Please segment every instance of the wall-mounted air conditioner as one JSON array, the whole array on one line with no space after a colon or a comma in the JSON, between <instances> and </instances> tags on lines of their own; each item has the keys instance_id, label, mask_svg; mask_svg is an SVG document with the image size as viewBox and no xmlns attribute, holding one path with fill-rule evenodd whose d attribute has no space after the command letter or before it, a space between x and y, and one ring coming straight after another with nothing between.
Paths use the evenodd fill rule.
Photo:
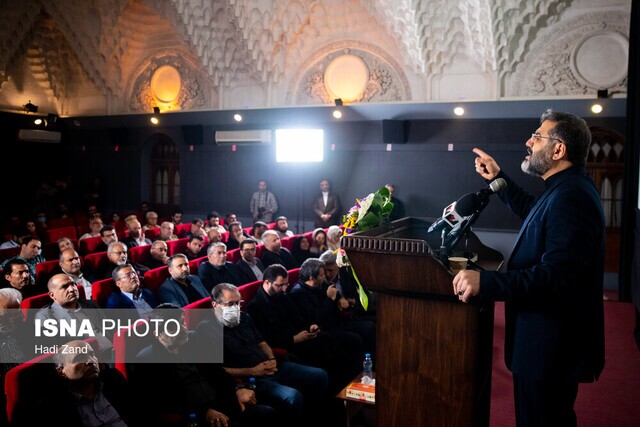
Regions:
<instances>
[{"instance_id":1,"label":"wall-mounted air conditioner","mask_svg":"<svg viewBox=\"0 0 640 427\"><path fill-rule=\"evenodd\" d=\"M61 133L57 131L53 131L38 129L20 129L18 135L18 139L21 141L30 142L53 143L59 143L61 140Z\"/></svg>"},{"instance_id":2,"label":"wall-mounted air conditioner","mask_svg":"<svg viewBox=\"0 0 640 427\"><path fill-rule=\"evenodd\" d=\"M238 130L236 131L215 131L215 141L217 145L246 145L267 144L271 144L272 134L272 130Z\"/></svg>"}]
</instances>

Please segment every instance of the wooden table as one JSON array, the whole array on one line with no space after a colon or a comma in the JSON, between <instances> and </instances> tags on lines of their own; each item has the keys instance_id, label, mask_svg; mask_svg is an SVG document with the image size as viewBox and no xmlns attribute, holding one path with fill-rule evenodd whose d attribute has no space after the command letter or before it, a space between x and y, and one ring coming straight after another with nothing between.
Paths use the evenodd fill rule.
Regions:
<instances>
[{"instance_id":1,"label":"wooden table","mask_svg":"<svg viewBox=\"0 0 640 427\"><path fill-rule=\"evenodd\" d=\"M346 416L346 426L350 427L351 419L361 410L367 408L373 409L376 403L368 401L353 398L346 396L347 386L353 382L361 382L362 377L362 373L360 373L336 395L336 398L343 400ZM373 377L375 378L375 373L373 373Z\"/></svg>"}]
</instances>

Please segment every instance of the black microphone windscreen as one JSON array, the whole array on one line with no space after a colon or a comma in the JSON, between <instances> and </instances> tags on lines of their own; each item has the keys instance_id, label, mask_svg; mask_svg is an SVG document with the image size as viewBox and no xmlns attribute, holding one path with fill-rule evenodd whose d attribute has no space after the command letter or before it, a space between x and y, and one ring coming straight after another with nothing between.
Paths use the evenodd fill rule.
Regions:
<instances>
[{"instance_id":1,"label":"black microphone windscreen","mask_svg":"<svg viewBox=\"0 0 640 427\"><path fill-rule=\"evenodd\" d=\"M464 217L473 214L478 209L480 204L478 198L477 194L473 193L468 193L460 198L456 203L456 210L459 215Z\"/></svg>"}]
</instances>

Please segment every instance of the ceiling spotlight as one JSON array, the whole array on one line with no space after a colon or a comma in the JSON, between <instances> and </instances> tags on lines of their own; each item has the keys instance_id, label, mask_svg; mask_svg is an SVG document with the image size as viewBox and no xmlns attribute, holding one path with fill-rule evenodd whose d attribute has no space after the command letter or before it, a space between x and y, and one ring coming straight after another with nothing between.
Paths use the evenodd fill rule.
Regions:
<instances>
[{"instance_id":1,"label":"ceiling spotlight","mask_svg":"<svg viewBox=\"0 0 640 427\"><path fill-rule=\"evenodd\" d=\"M159 124L159 120L158 116L160 115L160 111L159 107L155 106L153 109L154 115L150 118L150 122L155 125Z\"/></svg>"},{"instance_id":2,"label":"ceiling spotlight","mask_svg":"<svg viewBox=\"0 0 640 427\"><path fill-rule=\"evenodd\" d=\"M455 115L460 116L464 115L465 113L465 111L463 107L455 107L453 111Z\"/></svg>"},{"instance_id":3,"label":"ceiling spotlight","mask_svg":"<svg viewBox=\"0 0 640 427\"><path fill-rule=\"evenodd\" d=\"M159 119L155 116L154 116L150 118L150 122L155 125L157 125L159 123Z\"/></svg>"},{"instance_id":4,"label":"ceiling spotlight","mask_svg":"<svg viewBox=\"0 0 640 427\"><path fill-rule=\"evenodd\" d=\"M340 98L338 98L334 100L335 104L335 106L343 106L343 100Z\"/></svg>"},{"instance_id":5,"label":"ceiling spotlight","mask_svg":"<svg viewBox=\"0 0 640 427\"><path fill-rule=\"evenodd\" d=\"M243 118L241 114L236 113L233 117L235 121L240 122L244 119Z\"/></svg>"},{"instance_id":6,"label":"ceiling spotlight","mask_svg":"<svg viewBox=\"0 0 640 427\"><path fill-rule=\"evenodd\" d=\"M591 106L591 112L595 114L600 114L603 110L603 108L601 104L596 103Z\"/></svg>"},{"instance_id":7,"label":"ceiling spotlight","mask_svg":"<svg viewBox=\"0 0 640 427\"><path fill-rule=\"evenodd\" d=\"M24 105L24 110L25 108L26 113L34 113L38 112L38 106L35 105L31 103L30 99L28 103Z\"/></svg>"},{"instance_id":8,"label":"ceiling spotlight","mask_svg":"<svg viewBox=\"0 0 640 427\"><path fill-rule=\"evenodd\" d=\"M34 120L34 124L37 125L41 125L43 123L43 119L42 118L38 118Z\"/></svg>"},{"instance_id":9,"label":"ceiling spotlight","mask_svg":"<svg viewBox=\"0 0 640 427\"><path fill-rule=\"evenodd\" d=\"M334 110L332 114L334 118L339 119L343 118L342 117L342 114L340 110L336 109L337 110Z\"/></svg>"}]
</instances>

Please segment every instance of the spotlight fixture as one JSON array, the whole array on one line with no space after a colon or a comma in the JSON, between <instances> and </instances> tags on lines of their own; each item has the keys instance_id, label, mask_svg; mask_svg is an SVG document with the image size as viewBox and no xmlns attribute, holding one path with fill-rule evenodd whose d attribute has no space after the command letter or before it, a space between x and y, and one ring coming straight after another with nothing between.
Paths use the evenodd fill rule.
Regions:
<instances>
[{"instance_id":1,"label":"spotlight fixture","mask_svg":"<svg viewBox=\"0 0 640 427\"><path fill-rule=\"evenodd\" d=\"M38 106L35 105L31 103L30 99L28 102L28 103L23 106L27 114L28 113L34 113L38 112Z\"/></svg>"},{"instance_id":2,"label":"spotlight fixture","mask_svg":"<svg viewBox=\"0 0 640 427\"><path fill-rule=\"evenodd\" d=\"M335 106L343 106L343 100L340 98L338 98L334 100L335 104Z\"/></svg>"},{"instance_id":3,"label":"spotlight fixture","mask_svg":"<svg viewBox=\"0 0 640 427\"><path fill-rule=\"evenodd\" d=\"M600 114L603 110L603 106L600 104L596 103L591 106L591 112L595 114Z\"/></svg>"},{"instance_id":4,"label":"spotlight fixture","mask_svg":"<svg viewBox=\"0 0 640 427\"><path fill-rule=\"evenodd\" d=\"M600 89L602 90L597 90L597 98L600 99L605 99L609 97L609 93L608 89Z\"/></svg>"},{"instance_id":5,"label":"spotlight fixture","mask_svg":"<svg viewBox=\"0 0 640 427\"><path fill-rule=\"evenodd\" d=\"M341 119L342 118L342 114L340 110L339 109L335 109L332 114L334 118L339 119Z\"/></svg>"},{"instance_id":6,"label":"spotlight fixture","mask_svg":"<svg viewBox=\"0 0 640 427\"><path fill-rule=\"evenodd\" d=\"M463 107L457 106L459 107L455 107L453 111L455 115L460 116L464 115L465 113L465 111Z\"/></svg>"},{"instance_id":7,"label":"spotlight fixture","mask_svg":"<svg viewBox=\"0 0 640 427\"><path fill-rule=\"evenodd\" d=\"M39 126L40 125L43 123L43 119L42 118L38 118L34 120L34 124Z\"/></svg>"},{"instance_id":8,"label":"spotlight fixture","mask_svg":"<svg viewBox=\"0 0 640 427\"><path fill-rule=\"evenodd\" d=\"M241 122L243 119L242 115L237 113L233 115L233 117L236 122Z\"/></svg>"},{"instance_id":9,"label":"spotlight fixture","mask_svg":"<svg viewBox=\"0 0 640 427\"><path fill-rule=\"evenodd\" d=\"M159 107L155 106L153 109L154 115L150 118L150 122L155 125L159 124L159 120L158 116L160 115L160 111Z\"/></svg>"}]
</instances>

